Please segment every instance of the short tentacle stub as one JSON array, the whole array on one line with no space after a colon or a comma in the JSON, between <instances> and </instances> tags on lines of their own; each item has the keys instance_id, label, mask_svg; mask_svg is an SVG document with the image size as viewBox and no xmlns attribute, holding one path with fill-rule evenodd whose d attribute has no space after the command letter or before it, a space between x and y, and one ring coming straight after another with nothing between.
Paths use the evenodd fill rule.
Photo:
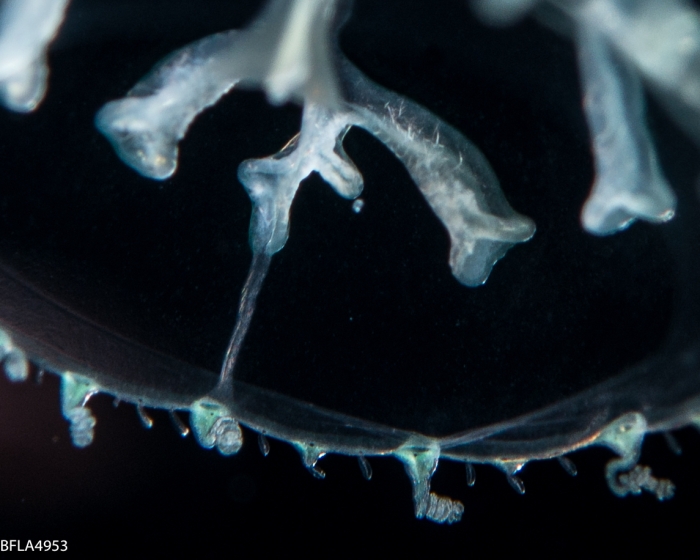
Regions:
<instances>
[{"instance_id":1,"label":"short tentacle stub","mask_svg":"<svg viewBox=\"0 0 700 560\"><path fill-rule=\"evenodd\" d=\"M659 337L659 353L648 359L637 356L622 370L617 361L607 381L585 379L585 387L569 394L564 389L545 402L522 399L520 393L503 400L500 393L492 401L473 390L471 375L481 368L463 356L480 353L465 350L465 341L482 330L488 331L482 346L484 355L497 354L508 357L493 370L514 376L532 380L537 394L545 384L539 384L547 372L524 371L508 340L500 345L504 324L511 320L519 324L518 336L527 331L536 331L552 347L557 343L542 335L531 321L533 309L547 306L529 300L531 287L546 283L539 278L523 281L523 270L533 263L536 252L546 265L537 270L541 273L562 266L559 257L554 261L541 257L556 246L558 231L550 212L541 212L544 232L549 232L549 238L531 243L519 249L515 247L534 238L535 222L514 209L529 203L534 215L544 187L539 183L519 199L503 192L501 180L510 194L514 176L530 186L539 181L539 168L518 163L514 174L500 173L499 152L508 152L502 159L521 160L521 153L513 155L507 142L503 150L498 142L482 145L499 171L500 181L483 152L458 129L467 129L455 115L466 105L460 94L459 106L455 111L434 109L442 118L407 97L376 84L345 55L337 38L347 18L350 3L342 0L269 0L259 15L244 29L218 32L186 45L161 61L119 99L107 102L96 114L94 122L120 159L143 177L175 183L183 141L198 117L235 89L247 88L261 90L271 104L279 106L291 101L302 108L299 130L266 145L284 147L272 156L250 150L226 170L232 188L243 188L250 202L242 219L250 220L247 251L244 240L220 239L212 253L231 256L235 244L244 249L234 256L246 265L252 251L247 277L243 271L237 279L245 278L236 309L235 300L217 295L212 307L223 308L220 318L224 334L187 333L186 344L162 343L167 350L154 349L161 341L157 332L147 344L124 336L117 327L90 315L90 303L74 285L55 295L44 285L14 274L11 261L6 271L4 260L0 264L0 359L7 378L13 382L25 381L34 367L60 375L61 412L68 422L72 443L81 449L89 445L95 437L96 420L87 404L92 396L101 391L133 406L145 428L154 424L144 408L167 410L178 433L184 437L192 430L199 445L228 456L238 453L243 443L242 425L256 432L260 452L266 456L270 450L270 438L288 442L298 450L304 467L318 480L326 476L318 463L328 452L356 457L362 477L372 479L371 457L393 457L401 461L411 483L415 518L450 524L460 520L465 510L462 502L431 492L431 481L441 459L459 461L466 465L466 485L475 485L475 464L491 465L502 471L511 487L519 494L525 494L525 484L518 474L529 461L556 459L569 476L576 475L576 466L564 455L591 445L605 446L617 455L606 464L605 475L611 491L618 496L637 495L645 491L664 501L674 494L674 483L654 476L648 466L638 464L643 440L648 433L663 433L672 452L678 454L680 447L669 431L699 421L697 377L698 350L697 324L698 272L692 269L697 258L697 212L693 204L680 205L683 200L697 203L695 191L689 194L678 187L673 173L663 171L664 155L654 144L652 136L654 120L646 121L645 87L660 98L663 109L698 142L700 137L697 115L700 109L700 14L689 3L673 0L583 0L572 2L553 0L474 0L477 12L485 22L503 25L514 22L541 7L559 14L573 32L584 110L573 118L566 112L566 127L578 118L581 131L569 135L591 159L582 173L581 198L590 187L590 194L579 214L584 230L595 235L585 237L576 220L579 203L560 213L572 212L576 239L573 254L585 244L595 245L596 258L605 264L597 269L591 283L597 284L597 295L573 295L568 291L571 277L578 277L582 259L577 258L562 286L546 286L545 304L558 288L562 290L545 322L561 311L558 306L573 310L584 299L598 299L617 313L622 298L607 294L606 276L599 275L622 245L604 244L641 231L655 231L658 236L639 237L620 268L641 260L645 266L658 254L669 249L673 254L652 270L669 272L668 302L659 305L660 315L677 313L671 336ZM296 233L290 222L299 188L311 176L317 175L340 197L360 216L349 214L357 225L381 205L375 203L373 188L390 194L388 181L370 184L371 166L353 143L351 129L361 129L376 140L376 147L397 166L390 180L404 172L407 188L418 187L417 205L431 219L440 240L427 250L443 268L428 279L408 288L408 273L402 269L388 289L409 293L402 304L409 311L402 316L418 315L417 328L406 337L400 327L391 333L399 340L397 354L402 354L434 326L432 320L425 320L415 300L429 297L449 284L457 295L443 306L449 311L459 302L467 302L462 315L448 318L453 330L446 329L448 393L453 380L470 398L443 406L453 395L442 400L428 395L437 383L431 378L433 363L416 365L420 375L420 398L435 399L415 407L421 421L362 408L366 395L341 392L341 398L323 407L313 398L307 399L294 392L298 376L308 373L301 367L278 368L291 380L281 392L254 383L263 370L254 359L244 364L238 362L249 358L246 335L260 325L255 324L256 305L267 276L276 272L271 263ZM41 103L49 84L48 49L59 30L70 1L66 0L0 0L0 103L12 111L30 113ZM78 180L56 181L48 200L69 199L61 189L71 187L85 196L85 176L98 196L111 199L109 189L121 192L122 185L114 185L111 169L97 181L96 163ZM510 270L512 277L477 290L466 289L484 284L496 265L511 250L524 258ZM373 383L372 374L380 370L371 349L359 348L372 359L368 372L355 367L348 376L358 383ZM202 266L206 273L230 290L231 270L218 261L215 267ZM158 331L165 321L140 324L138 315L146 298L139 294L134 300L137 327L133 331L140 334L155 325ZM181 350L199 335L207 355L200 360L207 366L194 365L200 357ZM271 297L264 302L266 317L298 314L276 309L279 301ZM399 243L415 241L419 228L411 222L400 230ZM641 266L618 293L637 290L638 279L650 273ZM498 138L499 128L488 123L471 128L483 137ZM475 319L480 296L492 298L481 314L488 317L483 330ZM409 386L404 377L396 377L387 393L377 390L375 394L398 398L393 388ZM289 352L265 338L264 354L279 353L285 361ZM35 222L56 211L52 208L45 214L33 211L15 222ZM481 399L489 406L487 421L470 407ZM626 304L632 311L653 299L642 293L639 299L630 299ZM341 312L344 329L357 315L349 304ZM12 226L14 217L3 205L10 204L10 195L0 203L3 220ZM546 159L555 160L560 154L551 146L559 141L547 138ZM436 424L450 416L445 430L425 419L438 408ZM179 254L176 267L161 267L168 272L179 266L197 268ZM500 314L500 302L520 310L515 315ZM133 189L139 196L126 202L139 210L144 191ZM62 235L51 230L44 245L53 246ZM183 241L172 235L174 251L185 254ZM219 339L225 343L228 332L232 332L223 356L217 356ZM255 336L264 337L273 330L284 331L276 321L270 330L260 329ZM491 285L501 282L505 296L494 297ZM191 244L198 255L210 241L207 232L205 242ZM29 117L11 116L18 121L40 121L46 114ZM306 280L308 270L283 277L278 286L296 275ZM106 315L118 314L117 304L108 301ZM392 213L402 195L387 197ZM103 219L113 209L111 205L101 212L86 211ZM103 284L91 277L82 280L99 290ZM18 180L17 192L37 185ZM293 285L282 307L298 296ZM339 336L355 343L346 356L361 346L352 336ZM342 275L355 267L349 261L340 265ZM61 254L52 264L59 273L64 261ZM10 226L6 241L13 247L15 231ZM147 245L148 235L135 234L139 245ZM71 114L70 126L79 127L72 108L64 112ZM190 207L185 203L175 211L163 211L187 214ZM379 219L383 226L395 224L386 214ZM371 337L378 322L363 318L365 326L370 323ZM224 219L216 222L217 227L233 213L222 206ZM84 273L82 256L73 278ZM211 308L205 312L195 305L197 314L208 319ZM587 316L583 320L589 333L594 319ZM36 157L31 158L32 183L40 183L33 174ZM560 382L568 372L564 366L556 373ZM360 412L344 409L361 401ZM142 212L152 218L162 208L154 203L156 211ZM189 412L189 428L178 414ZM37 127L43 140L47 136L43 123ZM10 166L9 157L0 159L0 167ZM381 245L381 234L367 244ZM405 406L391 402L392 413ZM327 207L319 206L315 218L326 212ZM127 220L114 219L125 231ZM500 382L489 377L488 382L501 389ZM650 247L657 243L664 248L654 253ZM419 91L407 89L417 99L422 99ZM200 290L200 282L191 282L193 291ZM608 237L629 227L630 231L615 237ZM305 259L313 267L318 260L314 257ZM198 192L199 199L208 199L209 193ZM91 131L90 116L82 124ZM26 259L34 267L33 251ZM147 59L144 68L153 64L157 59ZM100 253L112 254L97 243ZM304 346L301 352L318 357ZM399 309L387 305L388 315ZM580 104L574 102L572 111L580 111ZM503 418L492 411L502 407ZM97 301L97 317L104 301ZM33 197L16 196L24 202ZM572 71L574 90L578 83ZM165 184L162 193L174 185ZM103 89L94 99L102 99ZM181 222L171 228L178 231ZM121 246L121 228L117 236Z\"/></svg>"}]
</instances>

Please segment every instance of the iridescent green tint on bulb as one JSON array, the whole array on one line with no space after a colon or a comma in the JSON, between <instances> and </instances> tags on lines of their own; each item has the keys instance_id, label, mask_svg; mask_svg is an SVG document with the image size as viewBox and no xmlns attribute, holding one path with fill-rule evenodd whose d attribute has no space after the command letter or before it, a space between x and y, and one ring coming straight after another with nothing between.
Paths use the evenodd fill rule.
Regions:
<instances>
[{"instance_id":1,"label":"iridescent green tint on bulb","mask_svg":"<svg viewBox=\"0 0 700 560\"><path fill-rule=\"evenodd\" d=\"M431 491L431 480L442 459L465 463L467 485L475 484L475 463L497 467L517 493L525 493L524 466L533 461L557 459L566 472L576 476L576 467L566 454L592 446L604 446L616 454L604 470L608 486L618 496L647 492L662 501L673 496L674 484L639 462L644 435L699 423L700 408L698 284L689 250L699 225L683 222L685 245L678 234L653 232L641 242L639 264L632 249L622 257L634 263L637 284L654 287L673 275L678 305L667 338L656 352L586 386L512 414L500 411L511 401L478 403L502 416L475 421L466 406L411 400L399 404L403 388L399 371L395 388L380 397L390 409L430 409L423 426L362 409L367 399L350 395L338 408L268 387L256 367L266 356L284 354L284 347L272 344L246 363L247 348L256 344L253 332L278 263L294 240L298 194L301 183L319 178L348 204L348 215L359 220L372 211L371 193L383 185L365 184L363 165L352 160L347 138L357 128L390 152L416 187L449 243L444 269L421 288L426 295L448 284L462 301L493 297L487 291L500 268L540 239L533 220L520 213L483 152L440 112L374 83L343 51L342 31L353 11L347 0L270 0L248 26L203 37L152 63L152 69L117 100L104 100L94 119L103 149L109 143L122 163L166 192L187 164L188 136L196 128L198 117L243 90L263 91L272 108L301 107L300 127L275 154L236 161L238 179L251 206L248 241L250 265L231 319L228 347L208 353L217 368L197 364L104 324L77 305L74 288L33 281L34 252L12 249L0 256L0 354L8 379L25 382L33 365L61 377L61 409L75 447L86 447L100 436L100 424L90 408L90 398L102 392L135 406L144 427L154 424L146 409L166 409L181 436L192 432L200 446L230 456L241 450L246 428L258 433L260 450L267 456L271 438L292 444L313 477L326 477L320 461L329 453L357 457L363 477L372 478L371 457L388 456L400 460L412 485L415 517L441 523L457 523L470 504ZM646 90L650 90L694 140L700 131L700 14L682 0L541 0L477 0L471 5L486 25L507 26L532 15L574 41L586 120L596 177L579 216L585 235L600 242L639 228L669 228L680 221L684 196L665 175L646 118ZM0 4L0 95L7 110L32 113L51 90L47 52L72 8L66 0L6 0ZM454 389L468 403L471 389L463 380L474 369L471 350L452 362ZM477 320L468 313L455 322L454 349L479 330ZM511 308L524 309L529 293L521 293L523 278L513 277L508 292ZM406 337L405 346L427 345L436 327L427 322L416 337ZM654 243L666 234L675 269L656 256ZM503 322L529 323L525 312L512 319L491 316L495 347ZM364 317L349 313L345 334L336 334L352 351L352 329ZM357 384L373 383L373 371L354 372ZM410 290L402 281L415 272L403 269L395 291ZM654 308L657 300L645 294L635 306ZM212 282L228 282L226 272L210 270ZM304 375L292 367L281 375L293 380ZM105 295L95 309L110 309L111 299ZM417 228L399 232L400 239L412 239ZM594 304L572 296L572 307ZM145 314L151 303L145 295L140 301ZM430 384L432 371L425 370L423 383ZM376 247L385 243L385 236L372 240ZM347 412L358 400L360 413ZM341 275L361 274L349 267ZM482 346L484 356L498 351ZM388 212L382 225L393 226ZM609 288L598 278L602 295ZM183 245L182 252L201 250Z\"/></svg>"}]
</instances>

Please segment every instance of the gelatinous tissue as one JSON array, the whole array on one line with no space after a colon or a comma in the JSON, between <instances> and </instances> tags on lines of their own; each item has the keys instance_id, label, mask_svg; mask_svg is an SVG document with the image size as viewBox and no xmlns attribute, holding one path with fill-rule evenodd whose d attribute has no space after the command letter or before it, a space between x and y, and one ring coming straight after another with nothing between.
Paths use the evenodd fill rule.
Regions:
<instances>
[{"instance_id":1,"label":"gelatinous tissue","mask_svg":"<svg viewBox=\"0 0 700 560\"><path fill-rule=\"evenodd\" d=\"M3 3L0 15L0 97L7 108L20 112L28 112L34 110L43 98L46 90L48 77L47 51L49 44L55 36L62 22L69 0L7 0Z\"/></svg>"},{"instance_id":2,"label":"gelatinous tissue","mask_svg":"<svg viewBox=\"0 0 700 560\"><path fill-rule=\"evenodd\" d=\"M488 161L475 145L424 107L371 81L343 55L336 38L352 7L343 0L272 0L246 29L221 32L195 42L169 55L120 99L107 103L96 115L95 124L125 163L145 177L162 181L177 173L179 144L198 115L236 88L262 89L271 104L297 103L303 110L300 131L276 155L241 162L237 174L253 205L248 239L254 258L241 296L236 324L215 385L207 372L142 348L127 348L122 341L95 334L67 311L59 318L16 278L2 276L0 292L35 309L47 308L41 321L72 325L67 334L45 328L38 331L58 338L51 343L36 336L31 316L0 315L0 350L7 376L15 382L28 378L29 359L61 376L61 404L75 446L86 447L94 439L96 422L87 405L90 397L103 391L137 406L145 425L150 423L143 407L169 409L183 435L189 430L175 414L185 410L198 443L227 455L238 452L243 442L242 424L262 434L261 449L267 449L265 436L288 441L299 450L303 463L315 476L324 477L317 463L327 452L358 456L365 477L372 476L366 457L391 455L402 462L412 483L416 517L450 523L460 519L465 507L458 501L430 492L430 480L442 458L464 462L473 484L473 462L499 467L517 492L525 492L518 474L528 461L557 458L570 474L576 470L564 454L589 445L607 446L620 457L609 462L605 475L612 492L621 496L648 491L663 500L673 495L673 483L654 477L649 467L637 464L644 435L696 422L698 390L692 364L678 357L648 362L584 393L513 420L439 438L353 418L272 393L235 379L235 364L273 255L284 249L290 230L290 209L301 182L315 171L341 197L356 201L355 211L362 209L363 175L344 151L343 139L351 127L361 127L382 142L402 163L450 238L449 263L454 277L467 288L485 284L494 266L514 245L528 241L536 231L534 223L511 208ZM682 1L582 0L578 1L478 0L473 6L487 23L505 25L529 14L557 14L566 22L578 53L584 113L589 127L596 177L581 214L582 227L592 234L608 236L640 220L655 223L670 221L676 211L676 197L661 169L645 119L645 83L657 93L675 118L700 111L699 68L700 15ZM30 112L42 101L48 80L47 50L62 22L68 0L6 0L0 7L0 85L4 106L13 111ZM142 376L130 378L117 372L121 355L139 362ZM675 372L677 384L660 384L659 370ZM88 361L80 353L89 347L94 356Z\"/></svg>"}]
</instances>

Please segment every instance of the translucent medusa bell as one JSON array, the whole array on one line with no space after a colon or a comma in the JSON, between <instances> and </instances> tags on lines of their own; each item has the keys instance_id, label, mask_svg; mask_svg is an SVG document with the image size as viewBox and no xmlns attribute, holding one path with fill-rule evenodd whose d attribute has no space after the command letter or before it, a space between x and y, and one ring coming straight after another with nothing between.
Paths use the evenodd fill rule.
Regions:
<instances>
[{"instance_id":1,"label":"translucent medusa bell","mask_svg":"<svg viewBox=\"0 0 700 560\"><path fill-rule=\"evenodd\" d=\"M292 443L313 476L324 478L319 460L329 453L356 456L366 479L373 474L367 458L390 455L401 461L413 487L414 515L438 522L455 523L465 511L462 502L433 492L430 481L441 459L466 463L468 483L474 484L474 463L496 466L520 494L526 488L518 473L531 461L558 459L569 474L576 470L565 454L597 444L615 452L604 473L615 495L649 493L662 500L673 496L674 484L639 462L643 437L698 422L698 216L693 148L667 131L658 142L646 121L645 85L672 117L697 138L699 15L683 2L584 0L576 2L475 2L485 24L504 24L531 13L566 39L544 29L501 70L487 46L499 41L518 46L519 35L495 37L489 27L471 22L476 38L451 35L471 18L466 9L428 30L428 44L400 42L419 10L395 29L384 29L380 48L424 72L410 96L381 87L383 69L363 66L374 45L365 26L371 7L342 1L274 0L240 15L233 32L194 17L178 45L142 45L154 30L133 28L125 44L96 43L95 52L71 48L88 40L72 17L106 30L101 18L111 7L46 0L6 0L0 7L0 84L7 109L30 113L47 97L37 113L26 118L4 115L0 239L0 350L8 379L27 380L33 365L60 376L60 405L74 446L87 447L101 436L90 398L103 392L135 407L144 425L153 425L148 409L166 409L182 436L191 430L199 445L232 456L254 430L266 456L271 438ZM57 62L49 77L46 52L56 35ZM560 80L540 91L553 66L561 71ZM62 83L60 74L83 72L83 77ZM404 92L404 77L383 85ZM645 51L652 26L657 48Z\"/></svg>"}]
</instances>

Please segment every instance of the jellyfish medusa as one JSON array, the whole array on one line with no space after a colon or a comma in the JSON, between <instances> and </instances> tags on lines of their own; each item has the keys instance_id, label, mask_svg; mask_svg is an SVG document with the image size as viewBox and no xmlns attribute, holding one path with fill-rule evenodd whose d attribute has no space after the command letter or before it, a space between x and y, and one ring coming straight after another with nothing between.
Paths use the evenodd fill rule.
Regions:
<instances>
[{"instance_id":1,"label":"jellyfish medusa","mask_svg":"<svg viewBox=\"0 0 700 560\"><path fill-rule=\"evenodd\" d=\"M230 456L241 450L245 427L260 434L260 449L269 451L269 438L291 442L314 477L324 477L319 460L329 453L357 456L365 478L371 476L368 458L387 455L400 459L412 484L415 516L438 522L457 522L465 510L461 502L430 490L440 458L464 463L471 483L474 463L496 466L518 492L525 492L519 473L528 462L557 458L568 472L575 471L565 454L591 445L606 446L617 455L606 465L607 484L616 495L649 493L662 500L673 496L673 483L638 462L644 436L696 422L697 299L692 250L697 199L666 178L646 122L644 84L693 133L695 61L699 33L696 12L685 3L600 1L560 2L477 2L477 10L488 22L504 24L531 13L575 42L584 108L558 106L554 113L587 122L596 175L581 215L582 226L595 236L574 230L559 231L546 220L535 238L533 221L512 209L536 206L523 186L504 189L489 161L449 117L379 85L358 67L362 46L346 54L343 25L353 16L348 1L272 0L245 26L194 39L159 61L151 59L146 76L118 91L113 84L95 94L96 126L129 168L96 175L114 157L98 137L79 178L25 195L17 185L7 185L2 250L2 355L9 380L27 380L32 364L61 377L60 403L75 447L87 447L100 433L89 399L102 392L135 406L144 426L152 425L148 409L168 410L180 434L191 430L200 445ZM266 103L240 90L261 90L291 135L265 141L279 150L272 156L255 153L236 163L238 179L250 201L249 251L228 226L231 199L212 219L209 193L163 205L188 166L187 138L220 99ZM0 72L7 109L26 112L37 108L47 84L46 51L60 26L67 2L6 2L1 5ZM369 186L362 143L381 149L393 173L405 173L420 194L410 204L430 212L431 238L423 239L404 217L394 217ZM295 273L293 263L314 259L304 228L337 226L349 238L354 230L328 208L342 200L362 240L345 243L331 281L302 298L295 290L314 275ZM406 251L406 238L448 267L435 271L390 270L378 256ZM338 285L351 293L353 281L368 291L368 277L385 292L398 291L399 303L372 316L356 299L339 300ZM89 227L75 219L57 234L48 215L61 198L69 199L76 216L99 215ZM298 199L312 182L328 184L341 199L297 209ZM558 269L545 264L563 254L556 242L576 235L585 257ZM188 278L182 274L201 265L202 238L217 229L214 265ZM641 48L650 25L663 21L662 58ZM313 349L335 337L342 340L333 372ZM544 347L563 344L575 359L538 371L549 359ZM195 297L203 274L229 297ZM566 282L577 274L592 280L592 292L569 293ZM653 348L651 353L626 352L619 330ZM231 170L210 190L226 198L236 187ZM291 331L306 335L270 343L287 313ZM232 275L221 255L250 263L247 273ZM196 224L194 242L177 234L184 218ZM376 347L391 341L400 352L378 361ZM158 281L134 278L140 266L159 269ZM346 315L343 327L330 333L323 316ZM601 307L626 319L600 327ZM672 316L656 328L634 330L634 324ZM297 311L314 297L323 302L315 313ZM203 318L182 320L187 304L198 308ZM427 311L439 301L447 318L438 321ZM65 28L82 6L75 0L66 12ZM524 161L521 181L538 190ZM175 260L160 255L164 244L176 250ZM374 217L377 229L362 231L366 216ZM528 287L551 283L530 300ZM549 322L548 341L533 331ZM162 311L173 300L184 307L169 314ZM604 338L612 339L602 352L590 349ZM314 317L323 323L317 332L307 327ZM137 228L121 219L141 215ZM368 247L378 251L372 260L362 257ZM184 283L168 296L166 285ZM396 314L405 325L386 324ZM25 122L6 123L18 132ZM132 262L115 261L121 251ZM611 286L612 275L626 279Z\"/></svg>"}]
</instances>

